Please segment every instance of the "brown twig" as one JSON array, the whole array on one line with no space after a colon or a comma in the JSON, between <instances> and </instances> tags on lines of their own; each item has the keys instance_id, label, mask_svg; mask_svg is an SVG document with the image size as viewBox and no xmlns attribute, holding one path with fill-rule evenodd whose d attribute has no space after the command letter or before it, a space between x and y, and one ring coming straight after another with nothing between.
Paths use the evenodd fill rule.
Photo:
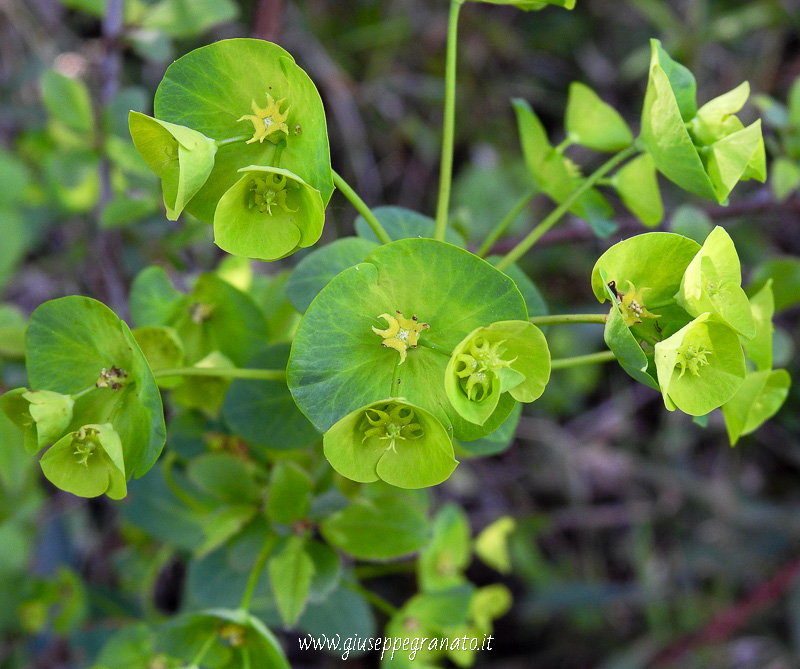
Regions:
<instances>
[{"instance_id":1,"label":"brown twig","mask_svg":"<svg viewBox=\"0 0 800 669\"><path fill-rule=\"evenodd\" d=\"M283 15L285 4L285 0L259 0L256 6L253 29L253 37L266 40L273 42L277 42L281 33Z\"/></svg>"},{"instance_id":2,"label":"brown twig","mask_svg":"<svg viewBox=\"0 0 800 669\"><path fill-rule=\"evenodd\" d=\"M693 648L705 644L722 642L732 635L768 604L782 595L792 584L800 573L800 556L787 564L770 579L756 588L746 597L727 610L719 614L698 631L671 644L657 654L650 665L654 668L666 667L678 661Z\"/></svg>"}]
</instances>

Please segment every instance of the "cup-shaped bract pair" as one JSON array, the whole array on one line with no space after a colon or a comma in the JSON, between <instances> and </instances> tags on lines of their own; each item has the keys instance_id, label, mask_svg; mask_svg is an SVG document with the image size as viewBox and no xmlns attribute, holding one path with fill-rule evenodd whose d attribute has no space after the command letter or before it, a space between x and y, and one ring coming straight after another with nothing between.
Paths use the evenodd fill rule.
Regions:
<instances>
[{"instance_id":1,"label":"cup-shaped bract pair","mask_svg":"<svg viewBox=\"0 0 800 669\"><path fill-rule=\"evenodd\" d=\"M550 371L550 354L545 337L537 327L526 321L502 321L476 329L457 345L450 358L445 373L445 389L449 400L458 413L468 421L481 425L490 417L495 410L503 393L507 392L517 401L532 402L541 395L549 379Z\"/></svg>"},{"instance_id":2,"label":"cup-shaped bract pair","mask_svg":"<svg viewBox=\"0 0 800 669\"><path fill-rule=\"evenodd\" d=\"M373 482L380 479L392 485L404 488L418 488L436 485L447 479L458 464L454 457L453 445L447 431L438 419L425 410L408 403L402 398L388 398L354 411L337 422L323 437L324 452L332 467L342 475L359 482Z\"/></svg>"},{"instance_id":3,"label":"cup-shaped bract pair","mask_svg":"<svg viewBox=\"0 0 800 669\"><path fill-rule=\"evenodd\" d=\"M122 444L119 436L110 423L85 425L77 430L66 435L49 448L39 462L46 478L58 488L82 497L95 497L106 493L111 499L122 499L127 493L125 469Z\"/></svg>"},{"instance_id":4,"label":"cup-shaped bract pair","mask_svg":"<svg viewBox=\"0 0 800 669\"><path fill-rule=\"evenodd\" d=\"M698 110L696 99L696 82L690 70L671 59L661 46L659 40L651 41L652 50L649 77L642 115L641 143L652 157L657 168L668 178L686 190L724 203L732 189L739 181L753 178L763 182L766 178L765 154L760 119L746 128L734 114L741 109L749 94L749 86L745 83L726 94L712 100Z\"/></svg>"},{"instance_id":5,"label":"cup-shaped bract pair","mask_svg":"<svg viewBox=\"0 0 800 669\"><path fill-rule=\"evenodd\" d=\"M703 313L671 336L655 345L655 361L660 388L666 407L670 410L678 408L688 414L696 416L704 415L728 402L739 390L745 375L744 353L737 333L726 323L709 313Z\"/></svg>"},{"instance_id":6,"label":"cup-shaped bract pair","mask_svg":"<svg viewBox=\"0 0 800 669\"><path fill-rule=\"evenodd\" d=\"M140 476L152 467L161 452L165 439L165 429L161 399L151 370L128 326L103 304L88 297L70 296L43 303L32 314L26 337L26 362L29 381L36 394L45 391L70 396L74 401L68 425L59 424L60 438L66 431L71 433L58 441L59 451L67 448L63 439L84 438L79 432L87 426L101 426L99 439L117 469L128 478L133 475ZM48 458L50 473L46 475L56 484L71 480L68 472L62 477L53 473L63 461L48 451L42 459ZM123 490L115 479L108 484L114 495ZM91 491L99 484L93 474ZM120 459L112 442L120 444ZM30 409L32 416L35 410L32 403ZM77 487L72 492L83 494Z\"/></svg>"},{"instance_id":7,"label":"cup-shaped bract pair","mask_svg":"<svg viewBox=\"0 0 800 669\"><path fill-rule=\"evenodd\" d=\"M221 248L232 254L266 260L275 260L286 256L301 248L314 244L321 235L324 219L324 205L320 192L309 185L298 176L285 169L253 165L238 170L244 175L220 199L214 215L215 242Z\"/></svg>"},{"instance_id":8,"label":"cup-shaped bract pair","mask_svg":"<svg viewBox=\"0 0 800 669\"><path fill-rule=\"evenodd\" d=\"M741 286L741 269L738 254L731 238L724 228L718 226L709 234L701 248L686 269L676 298L678 302L690 315L695 316L708 312L714 315L744 337L750 339L754 337L756 329L750 303Z\"/></svg>"},{"instance_id":9,"label":"cup-shaped bract pair","mask_svg":"<svg viewBox=\"0 0 800 669\"><path fill-rule=\"evenodd\" d=\"M217 148L210 174L186 205L186 210L202 220L214 224L218 244L230 253L263 259L276 259L301 246L308 246L319 238L323 219L322 211L334 190L324 109L318 92L308 76L294 61L290 54L275 44L254 39L229 39L193 51L179 59L168 68L157 90L154 104L155 118L167 123L182 126L213 140ZM272 221L272 225L259 221L257 233L250 233L249 227L255 214ZM282 185L266 173L271 170L287 179ZM293 217L293 225L289 227L275 220ZM286 239L295 238L291 247ZM253 188L253 181L262 180Z\"/></svg>"},{"instance_id":10,"label":"cup-shaped bract pair","mask_svg":"<svg viewBox=\"0 0 800 669\"><path fill-rule=\"evenodd\" d=\"M445 386L446 369L452 352L472 331L499 321L527 321L526 303L513 281L483 260L453 245L429 239L404 239L375 248L358 264L339 273L321 290L308 307L295 335L287 369L288 385L298 407L320 432L326 432L348 415L390 398L405 397L405 403L429 413L442 425L448 437L470 442L492 433L510 414L516 402L509 393L503 393L490 416L480 425L465 419L450 403ZM346 447L367 457L370 450L362 435ZM408 473L406 485L415 485L416 478ZM419 460L408 459L421 469L425 469ZM408 440L401 445L411 447L415 440Z\"/></svg>"},{"instance_id":11,"label":"cup-shaped bract pair","mask_svg":"<svg viewBox=\"0 0 800 669\"><path fill-rule=\"evenodd\" d=\"M187 127L152 118L132 110L129 114L129 129L134 145L147 164L161 180L164 201L168 219L176 220L188 203L206 182L214 166L214 159L217 149L216 142L197 131Z\"/></svg>"},{"instance_id":12,"label":"cup-shaped bract pair","mask_svg":"<svg viewBox=\"0 0 800 669\"><path fill-rule=\"evenodd\" d=\"M28 452L35 453L42 448L53 443L64 435L72 419L74 400L70 396L46 390L33 391L25 388L17 388L0 396L0 406L12 422L24 431L24 446Z\"/></svg>"}]
</instances>

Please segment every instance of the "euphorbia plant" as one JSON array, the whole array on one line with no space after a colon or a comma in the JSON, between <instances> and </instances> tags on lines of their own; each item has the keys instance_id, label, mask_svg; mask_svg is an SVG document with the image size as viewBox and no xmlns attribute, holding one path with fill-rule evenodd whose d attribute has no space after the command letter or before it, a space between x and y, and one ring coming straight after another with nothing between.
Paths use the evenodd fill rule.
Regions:
<instances>
[{"instance_id":1,"label":"euphorbia plant","mask_svg":"<svg viewBox=\"0 0 800 669\"><path fill-rule=\"evenodd\" d=\"M747 85L697 108L694 77L654 40L639 137L612 107L581 82L569 87L564 141L555 146L529 103L513 101L530 184L554 201L554 210L505 255L485 258L514 216L503 217L475 254L448 223L453 140L457 18L463 1L453 0L448 44L442 170L436 219L393 206L371 210L331 167L323 104L310 78L282 47L254 39L230 39L197 49L170 65L155 95L154 118L131 111L129 125L135 147L162 183L166 213L172 220L186 212L213 226L216 244L230 255L271 262L317 243L335 184L360 212L356 235L308 252L281 284L293 308L288 317L266 308L272 293L248 275L239 288L216 273L202 273L186 293L176 290L162 268L148 267L132 283L133 331L104 305L88 298L70 297L46 303L34 312L25 342L29 385L5 394L1 407L22 430L32 452L50 446L39 462L49 481L75 495L125 497L129 479L144 475L158 460L166 439L160 392L168 390L179 420L215 437L202 455L171 448L159 471L172 495L208 519L192 549L198 563L221 554L227 569L247 563L239 608L199 611L148 636L168 661L233 666L285 666L276 641L251 611L262 571L271 577L265 597L286 625L303 624L302 611L354 581L334 548L360 561L392 559L423 550L420 580L424 591L399 610L382 603L393 630L413 619L419 630L440 634L485 633L509 606L506 589L474 589L462 575L471 557L469 529L455 511L441 511L429 540L425 488L443 483L457 467L457 453L500 451L511 441L522 403L535 402L545 391L553 369L616 359L633 378L659 391L667 408L700 417L721 406L732 443L777 412L788 391L788 373L772 369L772 302L769 284L751 298L742 290L740 262L732 239L719 227L702 244L676 233L650 232L621 241L599 257L589 281L598 301L611 303L608 313L545 315L540 293L515 262L568 212L587 220L599 236L614 231L613 208L601 189L609 187L645 226L656 226L663 217L657 170L688 191L723 202L740 179L765 179L763 143L758 122L744 128L735 115L747 99ZM582 322L604 324L607 352L553 360L542 325ZM589 175L566 154L572 144L612 156ZM427 649L426 662L450 659L467 667L475 654ZM528 10L573 3L485 0ZM445 625L435 616L445 604L459 613ZM377 528L378 538L358 534L365 525Z\"/></svg>"}]
</instances>

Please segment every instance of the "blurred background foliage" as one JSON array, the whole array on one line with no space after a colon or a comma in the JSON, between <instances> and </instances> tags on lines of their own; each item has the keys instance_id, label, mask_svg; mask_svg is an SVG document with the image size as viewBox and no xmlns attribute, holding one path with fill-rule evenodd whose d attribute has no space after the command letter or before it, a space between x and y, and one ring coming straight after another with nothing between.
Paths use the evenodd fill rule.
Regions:
<instances>
[{"instance_id":1,"label":"blurred background foliage","mask_svg":"<svg viewBox=\"0 0 800 669\"><path fill-rule=\"evenodd\" d=\"M796 384L778 417L730 449L719 414L703 429L684 415L665 412L660 397L611 365L557 371L543 397L525 409L513 446L500 455L471 461L431 493L435 505L454 500L466 510L474 534L505 514L515 518L507 564L495 564L515 596L512 610L496 623L494 651L478 654L476 667L625 669L646 666L780 669L800 666L800 391ZM98 297L127 319L130 281L146 265L161 264L180 287L219 264L223 254L212 244L211 228L187 215L173 224L163 214L157 181L134 151L126 128L129 108L149 113L156 84L171 61L193 48L230 36L260 36L284 45L317 83L327 108L334 165L370 205L395 204L432 214L438 170L447 4L422 0L126 0L124 8L115 0L2 0L0 9L0 391L24 384L23 336L27 315L44 300L77 293ZM689 198L662 179L667 228L701 240L714 224L724 225L735 241L745 268L744 285L756 289L772 276L777 305L776 362L800 379L796 356L800 294L800 42L800 5L794 0L579 0L576 10L521 13L512 8L472 5L461 11L455 184L452 221L475 249L498 219L531 188L522 162L510 98L530 101L558 143L569 82L588 83L637 129L652 36L696 74L701 104L748 79L756 99L741 115L745 124L762 114L772 170L767 184L743 183L725 208ZM196 512L183 505L160 470L132 485L130 499L120 504L76 498L45 485L6 418L0 413L0 667L89 667L102 644L121 623L144 615L156 619L193 606L235 604L253 557L246 544L224 565L217 553L189 561L188 553L203 541ZM631 216L621 215L618 232L598 240L584 222L573 218L548 234L521 264L546 298L552 313L598 311L588 281L595 259L612 243L642 230ZM282 293L289 261L249 266L228 262L219 273L251 291L277 332L290 332L296 320ZM304 629L322 630L335 619L344 634L370 634L375 622L365 600L342 588L326 606L308 610ZM185 411L172 416L168 447L181 458L228 439L225 424ZM555 357L593 352L603 346L599 327L552 327L548 335ZM373 578L368 584L398 606L415 592L413 573ZM354 211L337 193L333 198L322 243L353 232ZM541 196L523 211L495 251L505 251L552 206ZM295 633L282 636L294 667L340 667L338 657L298 651ZM497 581L498 571L475 561L467 573L478 585ZM377 667L375 657L349 658L346 666ZM578 163L596 159L573 146Z\"/></svg>"}]
</instances>

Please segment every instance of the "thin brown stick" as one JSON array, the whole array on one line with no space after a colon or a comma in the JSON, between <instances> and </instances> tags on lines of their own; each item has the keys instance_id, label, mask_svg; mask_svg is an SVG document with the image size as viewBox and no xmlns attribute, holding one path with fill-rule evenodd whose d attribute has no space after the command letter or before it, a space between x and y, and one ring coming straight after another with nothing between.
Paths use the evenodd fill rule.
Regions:
<instances>
[{"instance_id":1,"label":"thin brown stick","mask_svg":"<svg viewBox=\"0 0 800 669\"><path fill-rule=\"evenodd\" d=\"M800 574L800 556L787 564L770 579L757 587L746 597L727 610L716 616L698 631L671 644L658 653L653 660L651 668L667 667L681 659L685 654L695 647L712 643L719 643L727 639L748 622L753 616L786 591Z\"/></svg>"}]
</instances>

